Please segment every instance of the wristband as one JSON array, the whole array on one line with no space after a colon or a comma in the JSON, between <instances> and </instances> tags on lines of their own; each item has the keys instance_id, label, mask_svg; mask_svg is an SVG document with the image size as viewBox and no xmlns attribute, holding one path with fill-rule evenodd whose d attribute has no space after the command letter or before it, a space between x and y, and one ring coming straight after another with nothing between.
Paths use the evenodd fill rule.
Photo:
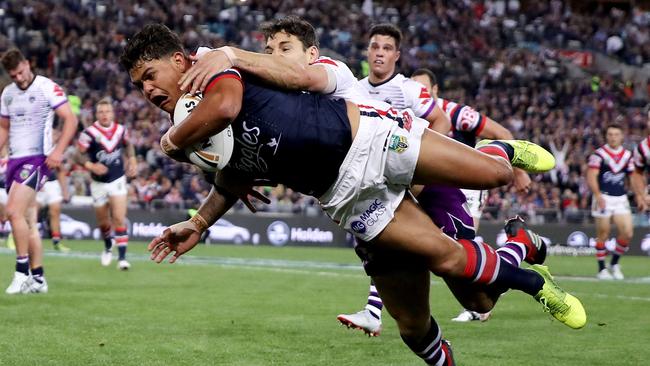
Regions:
<instances>
[{"instance_id":1,"label":"wristband","mask_svg":"<svg viewBox=\"0 0 650 366\"><path fill-rule=\"evenodd\" d=\"M234 53L230 47L226 46L216 49L223 52L226 56L231 64L231 67L234 67L235 65L234 61L235 57Z\"/></svg>"},{"instance_id":2,"label":"wristband","mask_svg":"<svg viewBox=\"0 0 650 366\"><path fill-rule=\"evenodd\" d=\"M189 221L192 222L197 229L199 233L203 233L209 227L206 220L199 214L197 212L195 215L191 217Z\"/></svg>"},{"instance_id":3,"label":"wristband","mask_svg":"<svg viewBox=\"0 0 650 366\"><path fill-rule=\"evenodd\" d=\"M162 150L167 154L170 152L179 150L178 146L176 146L173 142L172 143L168 132L161 137L160 144Z\"/></svg>"}]
</instances>

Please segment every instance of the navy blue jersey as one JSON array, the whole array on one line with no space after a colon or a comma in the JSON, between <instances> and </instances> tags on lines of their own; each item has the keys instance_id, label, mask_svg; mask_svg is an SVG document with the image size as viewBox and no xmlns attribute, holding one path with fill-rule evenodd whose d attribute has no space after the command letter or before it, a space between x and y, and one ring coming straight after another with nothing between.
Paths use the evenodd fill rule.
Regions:
<instances>
[{"instance_id":1,"label":"navy blue jersey","mask_svg":"<svg viewBox=\"0 0 650 366\"><path fill-rule=\"evenodd\" d=\"M634 171L633 161L631 152L621 147L619 152L612 150L608 145L604 145L596 150L589 158L588 165L589 168L599 170L598 181L600 191L604 194L612 196L622 196L626 194L625 183L625 177Z\"/></svg>"},{"instance_id":2,"label":"navy blue jersey","mask_svg":"<svg viewBox=\"0 0 650 366\"><path fill-rule=\"evenodd\" d=\"M351 145L352 139L345 100L333 100L323 95L269 89L251 76L245 75L243 79L238 71L230 69L215 77L206 90L210 88L216 80L225 77L232 77L242 81L244 88L242 107L238 116L232 123L235 141L234 150L227 169L233 169L250 178L264 179L283 184L299 192L318 197L325 193L338 177L339 169Z\"/></svg>"},{"instance_id":3,"label":"navy blue jersey","mask_svg":"<svg viewBox=\"0 0 650 366\"><path fill-rule=\"evenodd\" d=\"M95 163L99 162L107 167L108 171L105 175L99 176L91 174L92 179L98 182L109 183L119 178L125 174L123 154L128 137L125 127L114 122L110 127L106 128L102 127L98 122L96 122L83 130L79 137L78 144L85 148L91 162Z\"/></svg>"}]
</instances>

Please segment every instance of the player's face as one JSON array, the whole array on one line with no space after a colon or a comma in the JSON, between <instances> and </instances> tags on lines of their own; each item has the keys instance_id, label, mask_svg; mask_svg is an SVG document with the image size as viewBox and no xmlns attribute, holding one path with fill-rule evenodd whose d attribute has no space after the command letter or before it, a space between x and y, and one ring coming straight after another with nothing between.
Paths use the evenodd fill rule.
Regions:
<instances>
[{"instance_id":1,"label":"player's face","mask_svg":"<svg viewBox=\"0 0 650 366\"><path fill-rule=\"evenodd\" d=\"M286 57L296 62L306 65L313 63L319 56L318 50L314 45L305 50L303 44L295 35L291 35L283 31L275 34L267 39L265 50L266 54L276 55Z\"/></svg>"},{"instance_id":2,"label":"player's face","mask_svg":"<svg viewBox=\"0 0 650 366\"><path fill-rule=\"evenodd\" d=\"M109 126L114 119L114 115L113 108L110 104L99 104L96 109L96 117L99 123L103 126Z\"/></svg>"},{"instance_id":3,"label":"player's face","mask_svg":"<svg viewBox=\"0 0 650 366\"><path fill-rule=\"evenodd\" d=\"M9 75L13 82L21 89L25 89L29 86L32 81L34 77L28 60L24 60L19 63L17 67L9 71Z\"/></svg>"},{"instance_id":4,"label":"player's face","mask_svg":"<svg viewBox=\"0 0 650 366\"><path fill-rule=\"evenodd\" d=\"M623 132L621 129L617 128L609 128L606 133L606 140L608 145L614 148L616 148L622 145L623 141Z\"/></svg>"},{"instance_id":5,"label":"player's face","mask_svg":"<svg viewBox=\"0 0 650 366\"><path fill-rule=\"evenodd\" d=\"M401 52L396 48L396 42L394 38L390 36L377 34L371 37L368 48L368 60L371 73L379 77L385 77L393 74Z\"/></svg>"},{"instance_id":6,"label":"player's face","mask_svg":"<svg viewBox=\"0 0 650 366\"><path fill-rule=\"evenodd\" d=\"M178 85L179 79L190 65L182 52L176 52L171 56L160 59L156 59L139 63L130 72L131 82L142 91L146 99L159 108L171 114L173 113L176 103L182 94Z\"/></svg>"}]
</instances>

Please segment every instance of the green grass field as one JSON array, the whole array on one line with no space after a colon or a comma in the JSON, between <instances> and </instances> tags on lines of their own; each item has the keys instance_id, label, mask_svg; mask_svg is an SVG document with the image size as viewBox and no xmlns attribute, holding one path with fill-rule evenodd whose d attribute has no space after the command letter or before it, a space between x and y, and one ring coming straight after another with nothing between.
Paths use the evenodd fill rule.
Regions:
<instances>
[{"instance_id":1,"label":"green grass field","mask_svg":"<svg viewBox=\"0 0 650 366\"><path fill-rule=\"evenodd\" d=\"M99 265L99 242L65 242L74 250L69 256L47 251L45 269L51 292L44 295L5 295L4 289L13 274L14 256L10 250L0 250L0 365L338 365L423 365L402 343L393 321L385 313L383 334L377 338L368 338L361 333L339 326L335 318L338 313L358 311L365 303L368 281L351 249L333 249L215 246L197 247L183 263L157 265L146 260L143 243L131 243L130 248L132 271L120 272L113 266L106 268ZM627 278L624 282L599 283L589 279L595 272L595 259L582 257L550 257L547 262L560 283L583 301L589 316L587 328L575 331L551 319L533 299L522 293L512 292L502 297L489 322L460 324L449 321L461 309L445 286L437 277L432 282L431 304L433 313L453 346L458 365L503 366L514 365L647 365L650 355L650 258L626 257L621 262Z\"/></svg>"}]
</instances>

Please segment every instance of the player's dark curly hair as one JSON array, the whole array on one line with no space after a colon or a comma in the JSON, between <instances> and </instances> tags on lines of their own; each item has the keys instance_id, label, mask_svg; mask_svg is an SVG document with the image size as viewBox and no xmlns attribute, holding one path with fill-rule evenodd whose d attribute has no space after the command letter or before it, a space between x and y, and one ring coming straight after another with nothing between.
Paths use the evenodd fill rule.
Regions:
<instances>
[{"instance_id":1,"label":"player's dark curly hair","mask_svg":"<svg viewBox=\"0 0 650 366\"><path fill-rule=\"evenodd\" d=\"M388 23L381 23L383 24L378 24L371 27L370 31L369 38L371 38L375 35L380 35L389 36L395 39L396 47L399 50L402 39L402 33L399 28L392 24Z\"/></svg>"},{"instance_id":2,"label":"player's dark curly hair","mask_svg":"<svg viewBox=\"0 0 650 366\"><path fill-rule=\"evenodd\" d=\"M3 53L0 61L2 65L7 72L11 71L17 68L21 62L25 60L25 58L21 51L16 48L11 48Z\"/></svg>"},{"instance_id":3,"label":"player's dark curly hair","mask_svg":"<svg viewBox=\"0 0 650 366\"><path fill-rule=\"evenodd\" d=\"M303 45L304 50L313 46L318 47L319 44L314 27L310 23L299 17L291 15L272 22L264 24L260 27L260 31L264 34L266 40L273 37L276 34L280 32L284 32L290 35L297 37Z\"/></svg>"},{"instance_id":4,"label":"player's dark curly hair","mask_svg":"<svg viewBox=\"0 0 650 366\"><path fill-rule=\"evenodd\" d=\"M148 24L132 37L128 40L126 45L120 58L120 64L129 72L143 62L159 59L170 56L176 52L184 52L183 46L180 37L163 24Z\"/></svg>"}]
</instances>

